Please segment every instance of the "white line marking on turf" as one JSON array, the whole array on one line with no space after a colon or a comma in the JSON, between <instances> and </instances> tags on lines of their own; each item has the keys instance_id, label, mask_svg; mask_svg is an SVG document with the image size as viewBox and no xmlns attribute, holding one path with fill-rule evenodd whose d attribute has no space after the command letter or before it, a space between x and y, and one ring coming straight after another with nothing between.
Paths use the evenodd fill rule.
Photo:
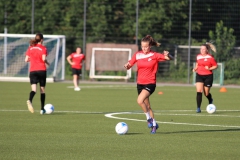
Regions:
<instances>
[{"instance_id":1,"label":"white line marking on turf","mask_svg":"<svg viewBox=\"0 0 240 160\"><path fill-rule=\"evenodd\" d=\"M114 116L114 115L123 114L142 114L144 113L134 112L126 112L110 113L106 114L105 113L107 112L98 112L80 111L55 111L53 112L64 113L77 113L98 114L105 114L105 115L105 117L116 119L129 120L135 121L146 122L146 120L133 119L127 118L123 118ZM187 123L169 122L165 122L157 121L158 123L167 124L187 125L198 126L207 126L216 127L233 128L240 128L240 126L235 126L221 125L217 125L201 124ZM165 115L176 115L187 116L185 115L192 116L200 116L200 115L194 114L166 114L156 113L154 114ZM2 112L30 112L27 110L6 110L2 109L4 110L0 110ZM240 117L238 116L219 115L214 115L215 116L219 116L234 117ZM203 115L201 116L208 116L208 115ZM212 116L214 116L213 115L210 115L209 116ZM39 110L34 110L37 111ZM227 109L226 111L228 111Z\"/></svg>"},{"instance_id":2,"label":"white line marking on turf","mask_svg":"<svg viewBox=\"0 0 240 160\"><path fill-rule=\"evenodd\" d=\"M233 128L240 128L240 126L232 126L222 125L218 125L202 124L186 123L170 122L163 122L157 121L158 123L167 124L172 124L185 125L200 126L215 127ZM116 113L113 113L105 114L106 117L115 119L130 120L135 121L139 121L146 122L146 120L133 119L127 118L122 118L114 116L114 115L123 114L133 114L133 112L120 112Z\"/></svg>"},{"instance_id":3,"label":"white line marking on turf","mask_svg":"<svg viewBox=\"0 0 240 160\"><path fill-rule=\"evenodd\" d=\"M80 86L80 88L118 88L131 89L135 89L135 86L128 86L114 85L104 85L106 86L102 85L100 86ZM74 86L67 86L67 88L74 88Z\"/></svg>"}]
</instances>

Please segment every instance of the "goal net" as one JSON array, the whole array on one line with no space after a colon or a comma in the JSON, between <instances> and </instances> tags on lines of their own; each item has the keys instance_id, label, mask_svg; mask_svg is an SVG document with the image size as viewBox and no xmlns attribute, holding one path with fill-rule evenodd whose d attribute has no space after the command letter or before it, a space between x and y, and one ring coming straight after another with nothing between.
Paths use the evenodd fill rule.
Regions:
<instances>
[{"instance_id":1,"label":"goal net","mask_svg":"<svg viewBox=\"0 0 240 160\"><path fill-rule=\"evenodd\" d=\"M35 35L31 34L0 34L0 81L29 81L29 70L30 64L24 61L26 52L29 46L29 40L35 38ZM65 35L44 35L43 45L47 47L48 53L47 59L50 64L47 68L47 82L51 82L59 80L65 80Z\"/></svg>"}]
</instances>

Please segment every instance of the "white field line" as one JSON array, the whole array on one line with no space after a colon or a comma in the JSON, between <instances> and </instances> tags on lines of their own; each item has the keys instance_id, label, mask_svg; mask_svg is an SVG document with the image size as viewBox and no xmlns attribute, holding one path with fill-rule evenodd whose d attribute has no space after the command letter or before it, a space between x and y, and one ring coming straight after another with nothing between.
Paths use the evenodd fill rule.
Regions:
<instances>
[{"instance_id":1,"label":"white field line","mask_svg":"<svg viewBox=\"0 0 240 160\"><path fill-rule=\"evenodd\" d=\"M136 86L131 86L117 85L106 85L92 86L81 86L80 84L80 88L128 88L129 90L129 88L133 89L134 88L135 90ZM74 86L67 86L67 88L74 88Z\"/></svg>"},{"instance_id":2,"label":"white field line","mask_svg":"<svg viewBox=\"0 0 240 160\"><path fill-rule=\"evenodd\" d=\"M235 126L221 125L217 125L203 124L187 123L170 122L165 122L157 121L156 122L164 124L169 124L180 125L184 125L199 126L213 127L217 127L232 128L240 128L240 126ZM114 116L114 115L125 114L134 114L131 112L119 112L117 113L113 113L105 114L106 117L116 119L126 120L139 121L146 122L146 120L133 119L127 118L122 118ZM137 114L139 114L138 112Z\"/></svg>"},{"instance_id":3,"label":"white field line","mask_svg":"<svg viewBox=\"0 0 240 160\"><path fill-rule=\"evenodd\" d=\"M80 111L55 111L53 112L62 113L79 113L96 114L105 114L105 115L105 117L109 118L125 120L137 121L142 122L146 122L146 120L135 119L127 118L116 117L115 115L126 114L142 114L144 113L134 112L124 112L110 113L106 114L105 113L107 112L98 112ZM166 122L156 121L159 123L166 124L183 125L199 126L214 127L234 128L240 128L240 126L236 126L222 125L218 125L204 124L186 123L170 122ZM207 115L193 114L170 114L164 113L166 114L159 113L155 113L155 115L162 115L183 116L219 116L232 117L232 118L236 117L240 117L240 116L236 116L222 115L216 115L210 114L212 115ZM4 110L0 110L0 112L30 112L27 110L6 110L2 109Z\"/></svg>"}]
</instances>

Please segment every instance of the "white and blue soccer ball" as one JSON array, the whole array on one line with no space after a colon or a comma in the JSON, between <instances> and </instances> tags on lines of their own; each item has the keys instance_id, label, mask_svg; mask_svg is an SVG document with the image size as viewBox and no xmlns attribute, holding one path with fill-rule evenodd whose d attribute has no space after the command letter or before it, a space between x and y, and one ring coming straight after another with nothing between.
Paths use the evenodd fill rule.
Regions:
<instances>
[{"instance_id":1,"label":"white and blue soccer ball","mask_svg":"<svg viewBox=\"0 0 240 160\"><path fill-rule=\"evenodd\" d=\"M54 106L51 104L47 104L44 106L45 112L46 110L45 114L52 114L54 111Z\"/></svg>"},{"instance_id":2,"label":"white and blue soccer ball","mask_svg":"<svg viewBox=\"0 0 240 160\"><path fill-rule=\"evenodd\" d=\"M210 104L206 107L206 111L210 114L212 114L216 112L216 106L214 104Z\"/></svg>"},{"instance_id":3,"label":"white and blue soccer ball","mask_svg":"<svg viewBox=\"0 0 240 160\"><path fill-rule=\"evenodd\" d=\"M116 125L115 129L116 133L120 135L123 135L127 133L128 131L128 125L124 122L120 122Z\"/></svg>"}]
</instances>

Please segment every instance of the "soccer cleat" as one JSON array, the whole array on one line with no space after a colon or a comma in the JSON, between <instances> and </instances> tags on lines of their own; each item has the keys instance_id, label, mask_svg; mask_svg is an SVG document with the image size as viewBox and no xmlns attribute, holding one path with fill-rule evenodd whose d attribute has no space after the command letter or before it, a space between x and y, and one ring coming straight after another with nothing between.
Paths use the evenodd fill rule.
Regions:
<instances>
[{"instance_id":1,"label":"soccer cleat","mask_svg":"<svg viewBox=\"0 0 240 160\"><path fill-rule=\"evenodd\" d=\"M74 89L75 91L79 91L82 90L78 87L75 87Z\"/></svg>"},{"instance_id":2,"label":"soccer cleat","mask_svg":"<svg viewBox=\"0 0 240 160\"><path fill-rule=\"evenodd\" d=\"M46 113L45 109L43 110L41 110L40 113L42 115Z\"/></svg>"},{"instance_id":3,"label":"soccer cleat","mask_svg":"<svg viewBox=\"0 0 240 160\"><path fill-rule=\"evenodd\" d=\"M153 119L151 118L147 120L148 126L148 128L151 128L153 125Z\"/></svg>"},{"instance_id":4,"label":"soccer cleat","mask_svg":"<svg viewBox=\"0 0 240 160\"><path fill-rule=\"evenodd\" d=\"M198 107L196 111L196 113L201 113L201 109Z\"/></svg>"},{"instance_id":5,"label":"soccer cleat","mask_svg":"<svg viewBox=\"0 0 240 160\"><path fill-rule=\"evenodd\" d=\"M27 100L27 102L28 110L32 113L34 113L34 109L31 102L29 101L31 100Z\"/></svg>"},{"instance_id":6,"label":"soccer cleat","mask_svg":"<svg viewBox=\"0 0 240 160\"><path fill-rule=\"evenodd\" d=\"M159 128L158 124L156 122L156 126L153 126L151 132L149 133L154 134L155 134L157 129Z\"/></svg>"}]
</instances>

